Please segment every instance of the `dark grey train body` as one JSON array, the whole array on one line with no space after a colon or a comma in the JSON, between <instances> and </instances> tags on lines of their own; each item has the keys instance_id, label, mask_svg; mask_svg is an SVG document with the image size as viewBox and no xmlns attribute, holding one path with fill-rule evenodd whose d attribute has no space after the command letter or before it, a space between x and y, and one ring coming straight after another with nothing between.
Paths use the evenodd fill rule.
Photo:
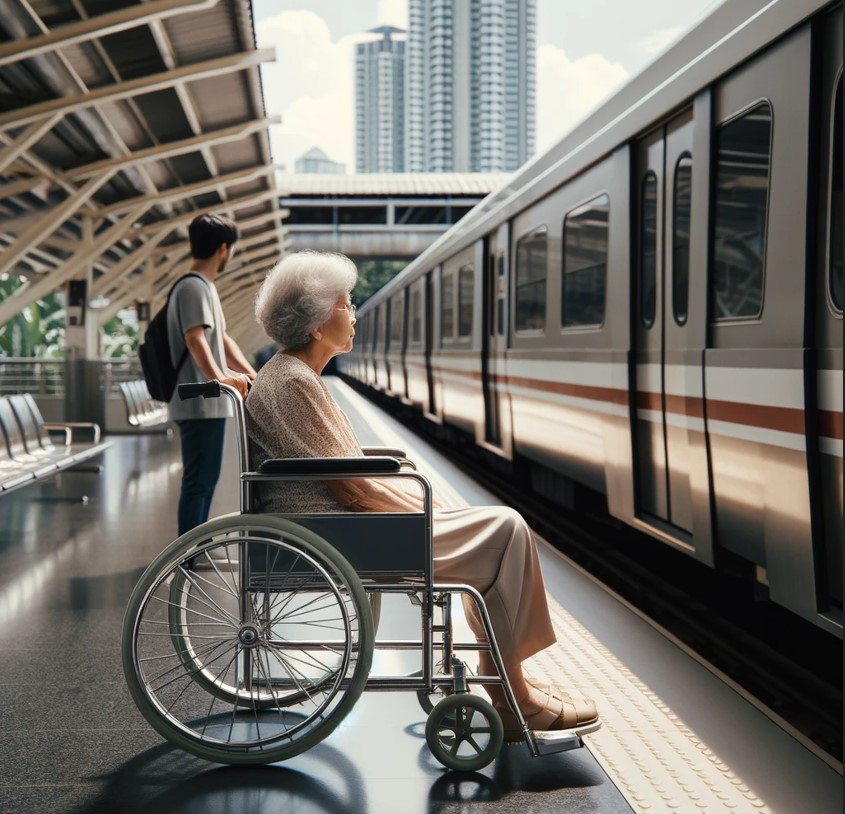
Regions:
<instances>
[{"instance_id":1,"label":"dark grey train body","mask_svg":"<svg viewBox=\"0 0 845 814\"><path fill-rule=\"evenodd\" d=\"M456 430L505 461L528 460L536 488L564 503L572 480L606 495L610 514L717 568L722 549L744 559L772 600L833 633L842 636L842 22L842 5L809 0L726 3L575 128L560 143L519 171L360 309L355 349L338 363L345 373L414 407L431 420Z\"/></svg>"}]
</instances>

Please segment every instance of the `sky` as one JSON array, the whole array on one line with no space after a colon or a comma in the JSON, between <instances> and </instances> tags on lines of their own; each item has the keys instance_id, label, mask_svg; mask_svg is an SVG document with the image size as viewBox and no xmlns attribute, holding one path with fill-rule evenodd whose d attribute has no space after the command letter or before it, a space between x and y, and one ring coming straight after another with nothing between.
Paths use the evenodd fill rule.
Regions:
<instances>
[{"instance_id":1,"label":"sky","mask_svg":"<svg viewBox=\"0 0 845 814\"><path fill-rule=\"evenodd\" d=\"M252 0L258 47L276 47L276 62L261 66L267 115L282 115L282 124L270 128L270 139L274 162L293 172L295 160L312 147L320 147L331 159L345 163L347 172L354 172L354 44L366 38L366 32L380 24L407 27L407 0ZM538 154L553 145L603 99L656 58L668 46L724 0L537 0L537 102L536 145Z\"/></svg>"}]
</instances>

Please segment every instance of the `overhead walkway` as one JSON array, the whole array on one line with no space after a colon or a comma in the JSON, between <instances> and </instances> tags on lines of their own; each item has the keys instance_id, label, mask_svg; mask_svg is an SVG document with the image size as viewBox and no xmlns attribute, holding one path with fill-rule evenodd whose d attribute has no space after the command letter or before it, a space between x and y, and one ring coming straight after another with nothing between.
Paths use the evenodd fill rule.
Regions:
<instances>
[{"instance_id":1,"label":"overhead walkway","mask_svg":"<svg viewBox=\"0 0 845 814\"><path fill-rule=\"evenodd\" d=\"M357 260L376 259L412 259L420 254L508 177L505 173L364 173L352 175L299 173L277 175L280 192L280 205L286 212L286 247L291 250L309 249L341 252Z\"/></svg>"}]
</instances>

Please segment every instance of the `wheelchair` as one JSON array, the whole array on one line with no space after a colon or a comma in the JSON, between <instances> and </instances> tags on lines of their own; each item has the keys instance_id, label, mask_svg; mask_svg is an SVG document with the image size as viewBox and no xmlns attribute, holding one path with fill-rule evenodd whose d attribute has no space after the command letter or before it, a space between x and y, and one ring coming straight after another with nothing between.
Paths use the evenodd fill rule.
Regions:
<instances>
[{"instance_id":1,"label":"wheelchair","mask_svg":"<svg viewBox=\"0 0 845 814\"><path fill-rule=\"evenodd\" d=\"M122 662L129 690L142 715L161 736L189 753L216 763L240 765L273 763L294 757L325 739L353 708L363 691L413 691L427 715L425 738L434 757L448 769L473 772L491 763L503 745L503 724L495 707L470 689L475 684L501 684L533 757L583 746L581 736L598 728L598 722L576 730L536 733L527 728L506 676L484 601L472 586L433 583L431 485L399 449L367 448L363 458L267 460L253 472L249 466L245 408L236 389L215 381L179 386L180 397L226 397L233 401L240 473L240 513L213 519L176 539L149 565L130 596L122 632ZM356 478L395 478L416 481L425 499L421 513L256 514L251 511L254 484L269 481L351 479ZM420 613L419 635L409 640L375 639L381 601L385 594L405 594ZM452 627L452 598L464 594L476 604L487 641L458 642ZM413 651L419 668L403 675L371 675L374 650ZM464 659L467 653L489 650L498 675L473 675Z\"/></svg>"}]
</instances>

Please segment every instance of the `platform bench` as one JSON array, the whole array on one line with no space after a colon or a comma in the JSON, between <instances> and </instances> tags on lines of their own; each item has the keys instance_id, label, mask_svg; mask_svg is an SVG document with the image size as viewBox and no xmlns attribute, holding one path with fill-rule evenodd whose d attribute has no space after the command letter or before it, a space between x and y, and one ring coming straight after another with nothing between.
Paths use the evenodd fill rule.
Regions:
<instances>
[{"instance_id":1,"label":"platform bench","mask_svg":"<svg viewBox=\"0 0 845 814\"><path fill-rule=\"evenodd\" d=\"M96 423L80 422L46 423L31 393L0 397L0 494L4 494L69 469L76 468L103 452L110 444L100 440L100 428Z\"/></svg>"},{"instance_id":2,"label":"platform bench","mask_svg":"<svg viewBox=\"0 0 845 814\"><path fill-rule=\"evenodd\" d=\"M120 387L125 403L127 415L127 422L134 428L141 429L159 427L169 422L169 416L167 404L152 398L143 379L120 382Z\"/></svg>"}]
</instances>

